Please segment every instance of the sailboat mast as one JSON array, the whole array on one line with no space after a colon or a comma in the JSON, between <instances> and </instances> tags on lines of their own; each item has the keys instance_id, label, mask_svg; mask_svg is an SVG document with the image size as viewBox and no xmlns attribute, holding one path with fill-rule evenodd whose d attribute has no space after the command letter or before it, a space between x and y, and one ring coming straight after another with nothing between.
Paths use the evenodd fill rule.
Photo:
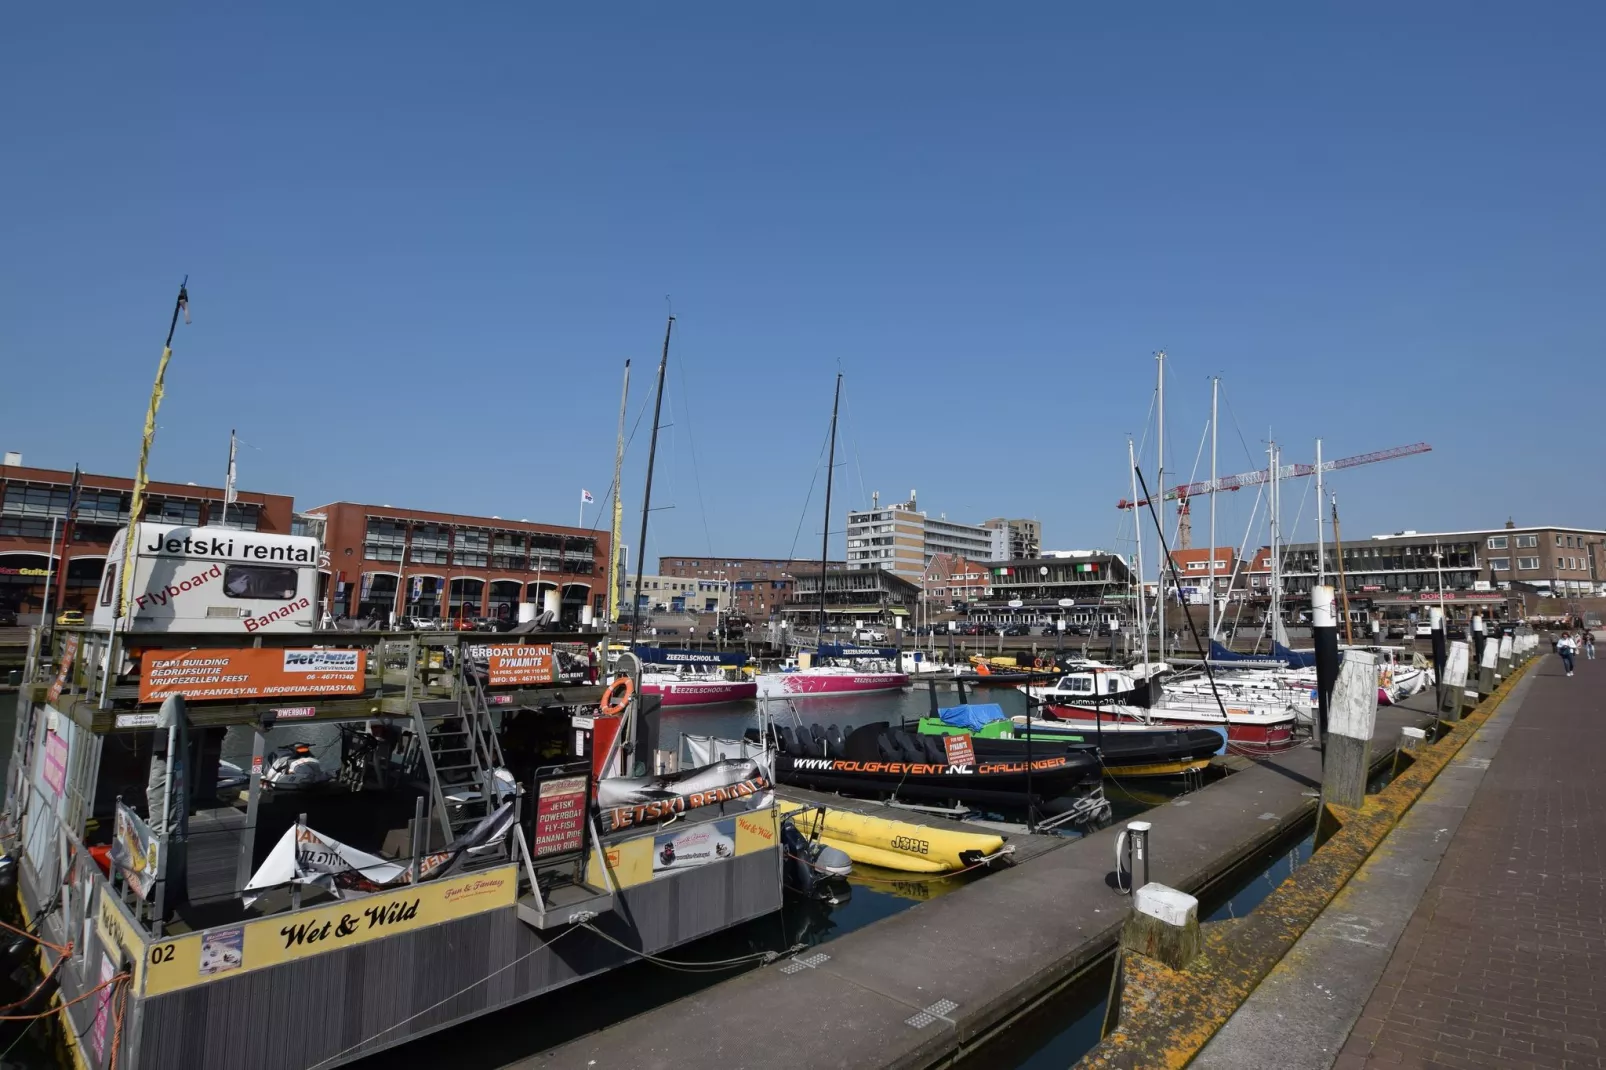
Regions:
<instances>
[{"instance_id":1,"label":"sailboat mast","mask_svg":"<svg viewBox=\"0 0 1606 1070\"><path fill-rule=\"evenodd\" d=\"M1207 623L1209 640L1214 641L1216 632L1215 621L1217 589L1216 584L1216 503L1217 493L1213 490L1210 496L1209 536L1210 542L1210 552L1208 568L1208 600ZM1213 488L1217 475L1217 432L1219 377L1212 377L1211 437L1211 470L1210 477Z\"/></svg>"},{"instance_id":2,"label":"sailboat mast","mask_svg":"<svg viewBox=\"0 0 1606 1070\"><path fill-rule=\"evenodd\" d=\"M1281 621L1280 610L1280 452L1273 441L1268 447L1269 462L1271 467L1270 480L1271 491L1270 498L1270 590L1271 621L1270 630L1273 641L1277 641L1278 627Z\"/></svg>"},{"instance_id":3,"label":"sailboat mast","mask_svg":"<svg viewBox=\"0 0 1606 1070\"><path fill-rule=\"evenodd\" d=\"M1339 580L1339 590L1341 597L1341 606L1344 616L1346 645L1353 645L1352 629L1347 592L1348 588L1343 561L1339 515L1335 496L1332 502L1332 523L1335 547L1335 556Z\"/></svg>"},{"instance_id":4,"label":"sailboat mast","mask_svg":"<svg viewBox=\"0 0 1606 1070\"><path fill-rule=\"evenodd\" d=\"M657 377L654 415L644 487L640 536L638 545L637 568L632 611L632 641L639 641L640 597L646 547L646 540L657 439L659 430L664 381L672 330L675 317L671 315L667 319L666 330Z\"/></svg>"},{"instance_id":5,"label":"sailboat mast","mask_svg":"<svg viewBox=\"0 0 1606 1070\"><path fill-rule=\"evenodd\" d=\"M1315 471L1317 502L1316 513L1317 555L1317 585L1325 585L1326 580L1324 546L1323 493L1322 440L1316 439L1316 458Z\"/></svg>"},{"instance_id":6,"label":"sailboat mast","mask_svg":"<svg viewBox=\"0 0 1606 1070\"><path fill-rule=\"evenodd\" d=\"M608 592L608 618L616 628L620 616L620 604L623 595L624 569L622 486L622 466L625 448L625 433L631 362L627 358L625 362L616 447L616 459L612 492L611 550L609 563Z\"/></svg>"},{"instance_id":7,"label":"sailboat mast","mask_svg":"<svg viewBox=\"0 0 1606 1070\"><path fill-rule=\"evenodd\" d=\"M824 643L827 618L827 594L826 589L831 499L833 485L835 441L842 375L839 371L836 378L830 432L825 500L825 519L822 543L819 621L817 643Z\"/></svg>"},{"instance_id":8,"label":"sailboat mast","mask_svg":"<svg viewBox=\"0 0 1606 1070\"><path fill-rule=\"evenodd\" d=\"M1131 477L1134 527L1134 535L1136 540L1135 561L1138 579L1137 587L1139 628L1144 665L1148 665L1148 639L1146 598L1144 592L1144 580L1142 523L1136 503L1138 499L1138 485L1136 461L1133 442L1129 435L1128 443L1129 461L1129 473Z\"/></svg>"},{"instance_id":9,"label":"sailboat mast","mask_svg":"<svg viewBox=\"0 0 1606 1070\"><path fill-rule=\"evenodd\" d=\"M1159 536L1163 541L1163 526L1166 520L1164 463L1165 455L1165 400L1164 396L1166 355L1163 350L1156 353L1157 367L1157 491L1161 497L1157 507L1159 522L1162 526ZM1160 560L1157 564L1157 611L1158 615L1157 660L1164 663L1165 653L1167 603L1164 590L1165 574L1165 562Z\"/></svg>"}]
</instances>

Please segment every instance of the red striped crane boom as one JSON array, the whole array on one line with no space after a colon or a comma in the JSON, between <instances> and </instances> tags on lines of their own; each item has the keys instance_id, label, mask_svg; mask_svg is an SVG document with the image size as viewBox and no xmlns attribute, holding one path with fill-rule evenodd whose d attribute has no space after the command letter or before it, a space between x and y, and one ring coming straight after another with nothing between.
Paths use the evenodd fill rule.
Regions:
<instances>
[{"instance_id":1,"label":"red striped crane boom","mask_svg":"<svg viewBox=\"0 0 1606 1070\"><path fill-rule=\"evenodd\" d=\"M1177 486L1166 490L1163 495L1164 501L1177 500L1185 501L1193 496L1221 491L1233 491L1266 483L1270 480L1271 472L1269 468ZM1431 451L1432 447L1426 443L1417 443L1324 462L1320 466L1320 471L1325 472L1385 461ZM1281 466L1279 474L1281 479L1312 476L1318 471L1318 466L1310 464L1290 464ZM1141 499L1135 502L1123 499L1117 505L1122 510L1148 505L1148 499Z\"/></svg>"}]
</instances>

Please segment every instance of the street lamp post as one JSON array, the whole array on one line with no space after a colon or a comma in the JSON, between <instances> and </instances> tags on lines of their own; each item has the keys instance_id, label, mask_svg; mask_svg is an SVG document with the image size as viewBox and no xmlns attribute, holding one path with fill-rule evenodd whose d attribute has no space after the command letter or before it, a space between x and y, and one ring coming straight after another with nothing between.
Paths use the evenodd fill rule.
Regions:
<instances>
[{"instance_id":1,"label":"street lamp post","mask_svg":"<svg viewBox=\"0 0 1606 1070\"><path fill-rule=\"evenodd\" d=\"M1445 606L1444 584L1443 579L1441 547L1436 544L1435 550L1431 554L1435 561L1437 577L1439 600L1439 607L1442 615L1444 614Z\"/></svg>"}]
</instances>

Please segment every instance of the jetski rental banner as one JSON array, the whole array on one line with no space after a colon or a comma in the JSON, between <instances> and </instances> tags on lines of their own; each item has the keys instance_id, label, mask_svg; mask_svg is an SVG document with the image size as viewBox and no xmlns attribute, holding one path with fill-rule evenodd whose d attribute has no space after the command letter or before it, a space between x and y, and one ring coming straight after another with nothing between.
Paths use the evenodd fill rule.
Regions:
<instances>
[{"instance_id":1,"label":"jetski rental banner","mask_svg":"<svg viewBox=\"0 0 1606 1070\"><path fill-rule=\"evenodd\" d=\"M605 832L659 822L689 811L716 804L737 804L730 808L744 812L769 806L773 800L773 787L769 773L758 761L750 759L729 759L680 773L641 777L604 779L598 783L598 802L601 809L601 828Z\"/></svg>"}]
</instances>

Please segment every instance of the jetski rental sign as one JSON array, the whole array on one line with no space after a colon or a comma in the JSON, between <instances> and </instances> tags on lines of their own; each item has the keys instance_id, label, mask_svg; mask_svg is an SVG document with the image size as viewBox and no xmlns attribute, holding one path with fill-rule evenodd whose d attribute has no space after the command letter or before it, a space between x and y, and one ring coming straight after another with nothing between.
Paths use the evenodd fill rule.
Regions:
<instances>
[{"instance_id":1,"label":"jetski rental sign","mask_svg":"<svg viewBox=\"0 0 1606 1070\"><path fill-rule=\"evenodd\" d=\"M746 809L768 805L772 785L766 770L754 760L723 760L675 777L610 778L600 782L598 790L602 830L608 832L640 825L660 822L688 811L723 803L747 803Z\"/></svg>"}]
</instances>

